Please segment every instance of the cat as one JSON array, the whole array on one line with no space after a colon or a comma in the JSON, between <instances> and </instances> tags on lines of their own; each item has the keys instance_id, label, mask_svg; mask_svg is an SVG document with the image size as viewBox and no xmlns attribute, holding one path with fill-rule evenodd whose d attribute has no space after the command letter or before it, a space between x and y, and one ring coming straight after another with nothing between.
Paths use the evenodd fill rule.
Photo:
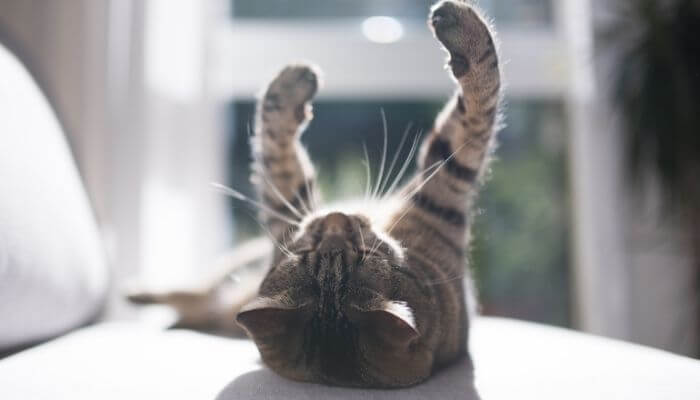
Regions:
<instances>
[{"instance_id":1,"label":"cat","mask_svg":"<svg viewBox=\"0 0 700 400\"><path fill-rule=\"evenodd\" d=\"M172 304L181 313L181 325L196 328L215 327L233 334L236 330L234 319L255 343L266 366L283 376L295 380L354 387L391 388L411 386L428 378L435 370L468 356L469 313L467 299L474 295L466 267L471 208L492 150L500 116L501 76L497 51L489 26L473 7L460 0L443 0L432 6L427 23L448 54L448 65L458 89L436 120L433 129L420 145L417 175L390 197L376 198L384 182L377 182L370 202L357 207L321 208L312 165L299 137L311 119L311 101L320 85L317 67L297 63L283 68L267 87L258 104L253 144L254 159L252 180L258 190L262 221L276 246L257 246L272 253L269 269L249 301L220 301L230 289L223 278L198 292L131 295L132 302Z\"/></svg>"}]
</instances>

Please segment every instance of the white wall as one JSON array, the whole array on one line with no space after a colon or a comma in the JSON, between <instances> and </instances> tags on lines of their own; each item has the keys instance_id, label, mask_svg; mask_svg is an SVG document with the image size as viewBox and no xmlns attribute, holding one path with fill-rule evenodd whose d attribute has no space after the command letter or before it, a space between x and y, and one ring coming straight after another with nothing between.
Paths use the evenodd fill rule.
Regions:
<instances>
[{"instance_id":1,"label":"white wall","mask_svg":"<svg viewBox=\"0 0 700 400\"><path fill-rule=\"evenodd\" d=\"M212 12L224 2L187 0L174 2L127 0L0 0L0 38L20 55L47 94L64 127L99 221L119 285L126 278L148 278L152 283L165 284L188 279L210 263L220 251L230 245L229 226L224 197L209 189L209 181L223 181L225 164L222 125L218 105L211 101L204 77L207 59L207 34ZM187 99L160 90L148 73L157 64L177 70L184 60L197 67L185 72L194 86L197 92ZM165 32L166 36L154 34L154 27L162 26L164 21L175 27L191 26L192 48L203 49L197 54L173 52L174 44L167 35L176 36L177 31ZM166 6L173 14L163 15ZM174 14L179 9L192 12Z\"/></svg>"}]
</instances>

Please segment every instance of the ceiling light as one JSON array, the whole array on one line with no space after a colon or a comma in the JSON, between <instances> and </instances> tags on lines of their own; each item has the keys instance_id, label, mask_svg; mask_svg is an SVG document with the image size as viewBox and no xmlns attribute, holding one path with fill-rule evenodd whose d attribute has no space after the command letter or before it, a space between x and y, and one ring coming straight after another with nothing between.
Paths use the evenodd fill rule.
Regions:
<instances>
[{"instance_id":1,"label":"ceiling light","mask_svg":"<svg viewBox=\"0 0 700 400\"><path fill-rule=\"evenodd\" d=\"M398 41L403 35L403 26L396 18L385 16L372 16L364 20L362 24L362 31L365 37L369 40L376 43L392 43Z\"/></svg>"}]
</instances>

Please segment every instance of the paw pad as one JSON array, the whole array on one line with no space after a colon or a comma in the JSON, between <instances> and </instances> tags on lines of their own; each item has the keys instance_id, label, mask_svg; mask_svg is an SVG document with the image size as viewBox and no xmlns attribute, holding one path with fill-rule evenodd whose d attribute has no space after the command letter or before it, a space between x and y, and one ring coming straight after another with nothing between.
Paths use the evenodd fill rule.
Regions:
<instances>
[{"instance_id":1,"label":"paw pad","mask_svg":"<svg viewBox=\"0 0 700 400\"><path fill-rule=\"evenodd\" d=\"M444 0L433 6L429 19L429 23L436 37L450 54L450 60L449 64L455 76L460 77L477 67L496 54L488 27L475 10L464 2L453 0Z\"/></svg>"},{"instance_id":2,"label":"paw pad","mask_svg":"<svg viewBox=\"0 0 700 400\"><path fill-rule=\"evenodd\" d=\"M314 67L302 64L288 65L280 71L276 78L271 82L265 95L266 101L271 100L277 106L282 108L286 107L295 108L307 102L314 96L318 89L319 85L318 75Z\"/></svg>"}]
</instances>

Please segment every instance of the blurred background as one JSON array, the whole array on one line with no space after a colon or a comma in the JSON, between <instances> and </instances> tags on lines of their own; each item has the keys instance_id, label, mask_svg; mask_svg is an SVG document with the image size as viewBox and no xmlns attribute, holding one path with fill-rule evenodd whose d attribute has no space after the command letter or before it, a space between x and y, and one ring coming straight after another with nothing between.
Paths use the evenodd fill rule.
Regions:
<instances>
[{"instance_id":1,"label":"blurred background","mask_svg":"<svg viewBox=\"0 0 700 400\"><path fill-rule=\"evenodd\" d=\"M248 143L257 92L287 61L312 60L325 72L325 84L315 103L315 118L303 138L320 175L321 189L327 201L363 194L362 142L367 144L372 162L379 161L383 128L381 110L386 114L390 155L407 129L410 137L426 132L454 86L443 66L445 57L424 23L431 1L423 0L59 0L0 0L0 41L21 57L46 93L63 125L98 219L117 285L136 280L167 288L206 274L217 254L260 232L248 209L211 190L209 182L221 182L252 195L248 181L250 158ZM698 92L700 10L696 1L606 0L482 0L476 3L493 19L499 36L506 83L505 129L500 133L498 153L477 207L471 258L484 314L532 320L632 341L696 357L700 356L698 291L700 287L700 174Z\"/></svg>"}]
</instances>

